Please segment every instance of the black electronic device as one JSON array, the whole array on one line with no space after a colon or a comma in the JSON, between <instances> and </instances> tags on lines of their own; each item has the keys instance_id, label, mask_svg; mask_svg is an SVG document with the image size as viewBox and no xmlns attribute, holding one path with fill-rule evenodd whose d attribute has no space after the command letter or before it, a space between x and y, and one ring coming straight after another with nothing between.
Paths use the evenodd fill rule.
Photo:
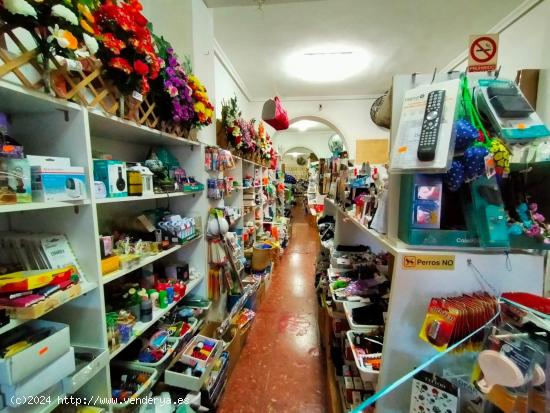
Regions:
<instances>
[{"instance_id":1,"label":"black electronic device","mask_svg":"<svg viewBox=\"0 0 550 413\"><path fill-rule=\"evenodd\" d=\"M417 156L420 161L433 161L435 157L441 123L444 104L445 94L445 90L436 90L429 93L428 95L424 117L420 137L419 144L417 152Z\"/></svg>"},{"instance_id":2,"label":"black electronic device","mask_svg":"<svg viewBox=\"0 0 550 413\"><path fill-rule=\"evenodd\" d=\"M487 93L489 98L489 102L493 107L499 116L505 118L524 118L530 115L534 110L519 91L516 86L510 85L505 87L491 86L487 88Z\"/></svg>"},{"instance_id":3,"label":"black electronic device","mask_svg":"<svg viewBox=\"0 0 550 413\"><path fill-rule=\"evenodd\" d=\"M122 167L118 167L118 178L116 182L116 186L119 191L124 191L126 187L126 182L123 177L122 174Z\"/></svg>"}]
</instances>

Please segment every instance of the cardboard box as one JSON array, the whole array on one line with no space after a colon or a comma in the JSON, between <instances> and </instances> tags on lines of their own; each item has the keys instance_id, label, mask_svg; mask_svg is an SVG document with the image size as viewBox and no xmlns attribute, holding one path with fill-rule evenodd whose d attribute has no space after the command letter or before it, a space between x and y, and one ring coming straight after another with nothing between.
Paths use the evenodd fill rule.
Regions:
<instances>
[{"instance_id":1,"label":"cardboard box","mask_svg":"<svg viewBox=\"0 0 550 413\"><path fill-rule=\"evenodd\" d=\"M124 197L128 196L127 170L125 162L116 160L94 160L94 180L104 182L106 189L108 198L119 197Z\"/></svg>"},{"instance_id":2,"label":"cardboard box","mask_svg":"<svg viewBox=\"0 0 550 413\"><path fill-rule=\"evenodd\" d=\"M212 369L215 363L213 362L220 356L222 349L221 341L216 341L215 347L208 359L204 360L195 359L190 355L197 342L207 338L198 334L173 361L165 372L165 383L172 386L187 389L191 391L200 391L204 383L209 376ZM204 368L203 374L199 377L197 377L171 370L172 366L179 360L190 365L199 364Z\"/></svg>"},{"instance_id":3,"label":"cardboard box","mask_svg":"<svg viewBox=\"0 0 550 413\"><path fill-rule=\"evenodd\" d=\"M10 187L10 182L8 170L8 158L0 158L0 205L14 204L17 203L17 197L14 189Z\"/></svg>"},{"instance_id":4,"label":"cardboard box","mask_svg":"<svg viewBox=\"0 0 550 413\"><path fill-rule=\"evenodd\" d=\"M241 345L238 326L231 324L222 338L224 345L224 351L227 351L229 355L229 374L231 374L237 364L241 353ZM219 322L210 321L205 323L200 332L201 335L212 338L219 339L216 334L216 329L220 326Z\"/></svg>"},{"instance_id":5,"label":"cardboard box","mask_svg":"<svg viewBox=\"0 0 550 413\"><path fill-rule=\"evenodd\" d=\"M28 324L34 332L44 328L52 329L55 331L44 339L10 357L4 359L0 359L0 385L8 385L12 386L27 379L69 351L70 347L70 342L69 325L42 320L36 320Z\"/></svg>"},{"instance_id":6,"label":"cardboard box","mask_svg":"<svg viewBox=\"0 0 550 413\"><path fill-rule=\"evenodd\" d=\"M15 191L17 200L17 203L28 203L32 202L31 170L29 162L27 159L7 159L8 183L9 187Z\"/></svg>"},{"instance_id":7,"label":"cardboard box","mask_svg":"<svg viewBox=\"0 0 550 413\"><path fill-rule=\"evenodd\" d=\"M0 390L4 395L7 404L12 407L21 407L17 402L23 398L31 398L38 395L63 379L75 371L75 358L72 346L67 352L36 373L36 374L13 386L0 385Z\"/></svg>"},{"instance_id":8,"label":"cardboard box","mask_svg":"<svg viewBox=\"0 0 550 413\"><path fill-rule=\"evenodd\" d=\"M33 201L40 202L83 200L87 198L86 179L83 167L66 166L71 161L66 158L49 158L45 157L29 156L29 162L31 166L32 188L32 193Z\"/></svg>"}]
</instances>

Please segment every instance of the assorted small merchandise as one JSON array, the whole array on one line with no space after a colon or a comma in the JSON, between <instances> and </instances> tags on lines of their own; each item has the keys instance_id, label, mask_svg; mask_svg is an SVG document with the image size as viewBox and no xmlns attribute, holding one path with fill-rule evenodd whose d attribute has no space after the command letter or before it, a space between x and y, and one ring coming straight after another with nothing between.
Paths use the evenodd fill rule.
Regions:
<instances>
[{"instance_id":1,"label":"assorted small merchandise","mask_svg":"<svg viewBox=\"0 0 550 413\"><path fill-rule=\"evenodd\" d=\"M169 151L164 148L160 148L151 153L149 159L145 160L143 164L126 162L119 160L113 160L109 154L99 154L103 159L94 159L94 174L96 198L112 198L132 196L141 197L149 197L155 194L185 192L196 192L204 190L204 185L195 181L194 177L187 176L185 171Z\"/></svg>"},{"instance_id":2,"label":"assorted small merchandise","mask_svg":"<svg viewBox=\"0 0 550 413\"><path fill-rule=\"evenodd\" d=\"M340 397L347 411L356 408L375 392L381 367L385 317L388 308L389 294L389 280L391 257L386 253L373 253L369 247L360 245L334 245L335 218L326 214L318 219L318 225L321 245L316 265L316 286L319 296L319 304L324 309L329 309L324 317L330 317L330 324L323 324L330 329L321 328L321 342L332 344L324 350L330 352L329 361L334 367L340 392Z\"/></svg>"},{"instance_id":3,"label":"assorted small merchandise","mask_svg":"<svg viewBox=\"0 0 550 413\"><path fill-rule=\"evenodd\" d=\"M377 381L372 379L377 375L380 370L382 356L383 338L383 330L376 331L369 333L358 333L350 330L347 334L349 342L351 343L351 350L360 370L362 377L365 381Z\"/></svg>"},{"instance_id":4,"label":"assorted small merchandise","mask_svg":"<svg viewBox=\"0 0 550 413\"><path fill-rule=\"evenodd\" d=\"M0 204L14 204L19 203L73 201L83 200L87 198L87 191L86 176L83 167L71 166L70 158L25 155L24 147L9 136L7 114L0 113Z\"/></svg>"},{"instance_id":5,"label":"assorted small merchandise","mask_svg":"<svg viewBox=\"0 0 550 413\"><path fill-rule=\"evenodd\" d=\"M230 194L235 190L236 182L233 177L228 176L223 178L218 179L214 178L209 178L207 181L207 194L208 198L213 199L221 199Z\"/></svg>"},{"instance_id":6,"label":"assorted small merchandise","mask_svg":"<svg viewBox=\"0 0 550 413\"><path fill-rule=\"evenodd\" d=\"M242 211L238 208L233 207L229 206L224 206L224 211L225 217L230 226L235 224L242 216Z\"/></svg>"},{"instance_id":7,"label":"assorted small merchandise","mask_svg":"<svg viewBox=\"0 0 550 413\"><path fill-rule=\"evenodd\" d=\"M389 295L389 281L387 277L387 268L388 258L386 253L377 255L372 253L369 247L361 246L350 246L338 245L331 252L331 267L328 273L329 279L331 283L330 288L334 299L338 301L347 301L373 303L379 300L387 302Z\"/></svg>"},{"instance_id":8,"label":"assorted small merchandise","mask_svg":"<svg viewBox=\"0 0 550 413\"><path fill-rule=\"evenodd\" d=\"M440 350L458 341L447 338L456 336L461 343L466 338L464 334L479 332L460 346L463 352L452 354L459 359L443 368L443 374L422 370L413 377L410 412L441 411L482 413L496 411L508 413L519 412L546 413L548 401L546 395L547 376L545 372L547 365L548 343L547 339L549 328L547 323L549 299L526 293L504 293L498 300L486 294L482 296L469 295L445 300L450 308L443 308L440 302L433 306L430 325L422 326L435 334L439 330L445 330L439 343L430 342ZM485 311L494 315L488 320L479 318L485 316ZM450 317L454 314L458 315L456 321ZM448 321L454 322L454 327L449 327ZM499 307L499 318L494 308Z\"/></svg>"},{"instance_id":9,"label":"assorted small merchandise","mask_svg":"<svg viewBox=\"0 0 550 413\"><path fill-rule=\"evenodd\" d=\"M111 395L114 405L125 405L129 404L131 400L147 393L154 384L158 377L158 373L155 369L143 367L138 367L114 364L110 368L111 376L111 383L112 393Z\"/></svg>"},{"instance_id":10,"label":"assorted small merchandise","mask_svg":"<svg viewBox=\"0 0 550 413\"><path fill-rule=\"evenodd\" d=\"M115 219L112 224L114 228L111 235L103 235L99 238L102 263L102 269L103 275L107 275L119 269L127 269L137 265L143 259L162 252L176 245L183 244L199 237L200 218L184 217L163 209L148 210L136 217L127 217Z\"/></svg>"},{"instance_id":11,"label":"assorted small merchandise","mask_svg":"<svg viewBox=\"0 0 550 413\"><path fill-rule=\"evenodd\" d=\"M236 166L230 151L215 147L208 146L205 150L205 166L208 171L225 171L233 169Z\"/></svg>"},{"instance_id":12,"label":"assorted small merchandise","mask_svg":"<svg viewBox=\"0 0 550 413\"><path fill-rule=\"evenodd\" d=\"M420 338L429 343L440 351L462 340L494 318L498 310L498 304L496 298L484 293L479 294L465 295L459 297L433 298L430 302L425 320L420 332ZM472 337L460 350L478 351L483 338L483 334Z\"/></svg>"},{"instance_id":13,"label":"assorted small merchandise","mask_svg":"<svg viewBox=\"0 0 550 413\"><path fill-rule=\"evenodd\" d=\"M187 388L187 389L197 391L201 388L217 360L221 354L222 348L222 342L199 334L193 338L166 371L165 376L165 382L170 385Z\"/></svg>"},{"instance_id":14,"label":"assorted small merchandise","mask_svg":"<svg viewBox=\"0 0 550 413\"><path fill-rule=\"evenodd\" d=\"M214 300L227 291L234 293L243 292L242 275L245 261L239 239L236 233L228 232L229 225L223 216L221 210L216 210L211 212L209 223L209 231L211 225L213 230L209 232L209 255L210 269L209 298Z\"/></svg>"},{"instance_id":15,"label":"assorted small merchandise","mask_svg":"<svg viewBox=\"0 0 550 413\"><path fill-rule=\"evenodd\" d=\"M0 336L0 396L2 396L2 407L23 408L19 397L36 397L49 388L61 382L75 371L75 351L71 345L68 325L44 320L34 320L14 330Z\"/></svg>"},{"instance_id":16,"label":"assorted small merchandise","mask_svg":"<svg viewBox=\"0 0 550 413\"><path fill-rule=\"evenodd\" d=\"M138 322L145 323L150 323L157 311L166 311L184 298L187 292L187 284L200 278L199 274L185 263L176 263L148 265L135 272L133 277L129 276L125 283L111 288L106 298L107 307L111 312L107 313L108 340L111 351L132 340L134 335L134 327ZM188 323L191 318L195 319L202 314L202 310L195 310L187 311L183 308L177 308L170 311L174 316L168 316L164 319L173 320L163 328L164 334L156 338L152 343L163 344L168 337L180 337L188 332L190 328L182 322ZM141 334L139 330L136 334Z\"/></svg>"},{"instance_id":17,"label":"assorted small merchandise","mask_svg":"<svg viewBox=\"0 0 550 413\"><path fill-rule=\"evenodd\" d=\"M390 169L395 172L404 174L401 179L399 238L408 244L459 247L480 246L486 248L549 249L550 245L545 215L549 212L540 193L540 183L547 175L544 155L540 158L525 156L533 148L543 146L541 138L550 137L550 132L513 82L505 79L478 77L462 74L459 78L426 86L420 86L406 92L399 127L398 142L394 147ZM426 147L433 145L434 161L422 160L419 152L414 150L422 139L426 140ZM445 91L444 98L428 101L435 91Z\"/></svg>"},{"instance_id":18,"label":"assorted small merchandise","mask_svg":"<svg viewBox=\"0 0 550 413\"><path fill-rule=\"evenodd\" d=\"M68 239L62 235L34 234L12 232L8 233L0 233L0 292L0 308L5 309L12 318L25 319L34 319L80 295L81 291L80 281L83 280L81 271Z\"/></svg>"}]
</instances>

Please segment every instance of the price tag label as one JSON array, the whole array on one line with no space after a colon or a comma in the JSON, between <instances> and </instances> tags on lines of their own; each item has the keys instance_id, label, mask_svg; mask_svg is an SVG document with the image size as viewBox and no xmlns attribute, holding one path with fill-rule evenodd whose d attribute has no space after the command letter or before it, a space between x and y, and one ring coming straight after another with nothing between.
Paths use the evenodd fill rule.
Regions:
<instances>
[{"instance_id":1,"label":"price tag label","mask_svg":"<svg viewBox=\"0 0 550 413\"><path fill-rule=\"evenodd\" d=\"M132 97L137 100L141 102L143 102L143 95L140 93L136 91L133 91L132 93Z\"/></svg>"},{"instance_id":2,"label":"price tag label","mask_svg":"<svg viewBox=\"0 0 550 413\"><path fill-rule=\"evenodd\" d=\"M496 167L494 159L492 154L488 154L484 159L485 163L485 169L487 178L489 178L493 177L496 173Z\"/></svg>"},{"instance_id":3,"label":"price tag label","mask_svg":"<svg viewBox=\"0 0 550 413\"><path fill-rule=\"evenodd\" d=\"M81 71L83 70L83 66L81 62L76 60L70 59L65 59L66 63L66 66L69 71Z\"/></svg>"}]
</instances>

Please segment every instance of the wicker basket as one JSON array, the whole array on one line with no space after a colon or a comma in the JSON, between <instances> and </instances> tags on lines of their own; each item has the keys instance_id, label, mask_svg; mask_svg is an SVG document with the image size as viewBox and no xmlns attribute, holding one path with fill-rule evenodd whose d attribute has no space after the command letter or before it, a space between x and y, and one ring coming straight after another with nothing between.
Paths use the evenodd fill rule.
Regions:
<instances>
[{"instance_id":1,"label":"wicker basket","mask_svg":"<svg viewBox=\"0 0 550 413\"><path fill-rule=\"evenodd\" d=\"M198 141L197 133L196 129L189 130L187 127L180 123L162 121L160 125L160 130L171 135L175 136L194 141Z\"/></svg>"},{"instance_id":2,"label":"wicker basket","mask_svg":"<svg viewBox=\"0 0 550 413\"><path fill-rule=\"evenodd\" d=\"M53 62L56 68L50 75L50 84L57 97L68 100L74 101L89 108L98 108L111 115L117 115L120 107L118 90L103 78L101 64L97 59L91 58L79 62L82 66L82 70L68 70L66 66L56 61Z\"/></svg>"},{"instance_id":3,"label":"wicker basket","mask_svg":"<svg viewBox=\"0 0 550 413\"><path fill-rule=\"evenodd\" d=\"M156 128L160 130L161 125L160 118L155 110L156 108L156 104L150 95L142 96L136 93L136 97L132 96L125 96L121 102L121 117L128 120L133 121L140 125L146 126L152 128Z\"/></svg>"},{"instance_id":4,"label":"wicker basket","mask_svg":"<svg viewBox=\"0 0 550 413\"><path fill-rule=\"evenodd\" d=\"M225 128L224 128L221 120L217 120L216 123L216 142L217 146L218 146L225 149L230 149L230 145L226 132Z\"/></svg>"},{"instance_id":5,"label":"wicker basket","mask_svg":"<svg viewBox=\"0 0 550 413\"><path fill-rule=\"evenodd\" d=\"M265 247L268 245L264 243L258 243L254 245L251 263L252 269L255 271L262 271L266 269L271 263L273 259L274 251L273 245L268 248L260 248L260 244Z\"/></svg>"}]
</instances>

